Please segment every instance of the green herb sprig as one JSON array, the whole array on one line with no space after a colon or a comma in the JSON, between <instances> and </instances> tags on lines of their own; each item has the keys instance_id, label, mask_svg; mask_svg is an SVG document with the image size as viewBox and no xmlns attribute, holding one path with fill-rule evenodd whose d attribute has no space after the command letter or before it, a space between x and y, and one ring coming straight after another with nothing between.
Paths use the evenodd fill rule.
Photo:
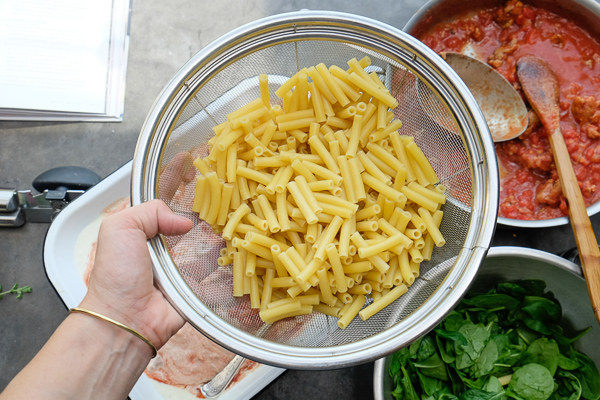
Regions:
<instances>
[{"instance_id":1,"label":"green herb sprig","mask_svg":"<svg viewBox=\"0 0 600 400\"><path fill-rule=\"evenodd\" d=\"M591 327L570 338L566 336L561 326L562 308L551 292L545 292L545 283L536 279L513 283L501 283L487 293L468 293L464 300L431 332L407 347L396 352L392 357L389 370L394 382L393 396L397 399L408 400L580 400L600 400L600 374L594 362L587 356L575 350L573 343L587 333Z\"/></svg>"},{"instance_id":2,"label":"green herb sprig","mask_svg":"<svg viewBox=\"0 0 600 400\"><path fill-rule=\"evenodd\" d=\"M24 286L20 288L19 289L18 284L15 284L10 290L3 292L0 292L0 299L2 299L4 295L9 294L15 294L17 298L17 299L21 299L23 297L24 293L28 293L32 292L32 288L29 286ZM0 291L3 289L0 285Z\"/></svg>"}]
</instances>

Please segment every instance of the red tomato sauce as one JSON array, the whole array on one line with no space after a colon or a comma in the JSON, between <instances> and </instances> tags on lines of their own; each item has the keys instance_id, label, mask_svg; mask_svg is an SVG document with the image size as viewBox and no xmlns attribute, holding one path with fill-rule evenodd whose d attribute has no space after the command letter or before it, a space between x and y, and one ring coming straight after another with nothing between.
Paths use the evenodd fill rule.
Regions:
<instances>
[{"instance_id":1,"label":"red tomato sauce","mask_svg":"<svg viewBox=\"0 0 600 400\"><path fill-rule=\"evenodd\" d=\"M448 23L438 24L419 38L436 52L459 52L473 56L493 66L522 93L516 74L515 65L520 56L534 54L546 61L558 75L560 87L561 128L586 205L591 205L600 199L600 190L596 189L600 182L600 46L598 42L573 22L543 9L523 4L519 1L511 0L503 6L461 16ZM499 164L501 189L499 215L510 219L533 220L550 219L567 215L566 202L562 193L546 133L537 119L530 117L530 125L527 132L520 137L509 141L495 144Z\"/></svg>"}]
</instances>

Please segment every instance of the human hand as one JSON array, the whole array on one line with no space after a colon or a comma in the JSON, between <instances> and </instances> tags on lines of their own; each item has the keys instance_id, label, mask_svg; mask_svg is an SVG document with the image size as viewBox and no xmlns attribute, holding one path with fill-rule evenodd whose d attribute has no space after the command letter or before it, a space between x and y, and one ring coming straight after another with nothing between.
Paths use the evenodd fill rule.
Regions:
<instances>
[{"instance_id":1,"label":"human hand","mask_svg":"<svg viewBox=\"0 0 600 400\"><path fill-rule=\"evenodd\" d=\"M88 291L80 307L99 313L131 327L145 336L158 348L162 347L170 337L176 333L184 324L184 320L168 302L153 283L152 264L146 240L160 233L168 236L183 234L191 229L192 221L174 214L161 200L156 200L121 211L106 218L101 225L95 261L89 282Z\"/></svg>"}]
</instances>

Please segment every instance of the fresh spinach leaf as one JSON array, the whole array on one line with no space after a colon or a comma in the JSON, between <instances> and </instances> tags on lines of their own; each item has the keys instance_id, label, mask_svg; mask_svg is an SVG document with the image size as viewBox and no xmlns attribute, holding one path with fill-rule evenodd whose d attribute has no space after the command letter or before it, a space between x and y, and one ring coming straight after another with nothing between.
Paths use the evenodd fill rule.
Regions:
<instances>
[{"instance_id":1,"label":"fresh spinach leaf","mask_svg":"<svg viewBox=\"0 0 600 400\"><path fill-rule=\"evenodd\" d=\"M547 327L545 322L541 320L532 318L525 318L523 321L526 326L530 329L543 335L551 335L552 331Z\"/></svg>"},{"instance_id":2,"label":"fresh spinach leaf","mask_svg":"<svg viewBox=\"0 0 600 400\"><path fill-rule=\"evenodd\" d=\"M464 382L461 376L458 371L454 368L448 368L448 372L450 379L452 392L451 393L459 394L465 391L466 387Z\"/></svg>"},{"instance_id":3,"label":"fresh spinach leaf","mask_svg":"<svg viewBox=\"0 0 600 400\"><path fill-rule=\"evenodd\" d=\"M525 297L527 293L525 289L520 285L515 283L509 282L499 283L497 286L497 292L502 293L521 300Z\"/></svg>"},{"instance_id":4,"label":"fresh spinach leaf","mask_svg":"<svg viewBox=\"0 0 600 400\"><path fill-rule=\"evenodd\" d=\"M438 337L458 342L462 345L465 346L468 344L467 340L464 335L460 332L456 331L450 331L442 329L435 329L434 331Z\"/></svg>"},{"instance_id":5,"label":"fresh spinach leaf","mask_svg":"<svg viewBox=\"0 0 600 400\"><path fill-rule=\"evenodd\" d=\"M523 280L516 282L516 283L523 287L526 293L533 296L543 296L546 288L545 282L541 280Z\"/></svg>"},{"instance_id":6,"label":"fresh spinach leaf","mask_svg":"<svg viewBox=\"0 0 600 400\"><path fill-rule=\"evenodd\" d=\"M436 347L433 338L429 335L423 337L420 345L417 352L416 357L417 361L421 361L427 359L429 359L432 355L436 353Z\"/></svg>"},{"instance_id":7,"label":"fresh spinach leaf","mask_svg":"<svg viewBox=\"0 0 600 400\"><path fill-rule=\"evenodd\" d=\"M497 309L491 309L486 313L481 316L483 318L482 322L485 323L495 322L494 328L496 331L500 331L501 327L500 329L499 323L501 319L500 315L499 317L499 312L501 312L505 309L499 308L495 308Z\"/></svg>"},{"instance_id":8,"label":"fresh spinach leaf","mask_svg":"<svg viewBox=\"0 0 600 400\"><path fill-rule=\"evenodd\" d=\"M460 327L459 332L463 334L468 343L466 346L455 342L456 364L456 369L463 369L471 366L481 353L485 346L490 334L483 324L479 324L475 325L471 323L467 323Z\"/></svg>"},{"instance_id":9,"label":"fresh spinach leaf","mask_svg":"<svg viewBox=\"0 0 600 400\"><path fill-rule=\"evenodd\" d=\"M421 388L422 388L424 393L428 396L433 396L437 391L441 389L441 385L439 380L425 375L419 371L417 371L417 375L419 379L419 383Z\"/></svg>"},{"instance_id":10,"label":"fresh spinach leaf","mask_svg":"<svg viewBox=\"0 0 600 400\"><path fill-rule=\"evenodd\" d=\"M527 346L529 345L534 341L541 337L540 333L530 329L529 329L525 324L520 326L516 329L515 333Z\"/></svg>"},{"instance_id":11,"label":"fresh spinach leaf","mask_svg":"<svg viewBox=\"0 0 600 400\"><path fill-rule=\"evenodd\" d=\"M514 309L520 304L519 300L505 294L484 294L468 299L463 299L462 302L467 305L475 306L489 309L502 307L508 309Z\"/></svg>"},{"instance_id":12,"label":"fresh spinach leaf","mask_svg":"<svg viewBox=\"0 0 600 400\"><path fill-rule=\"evenodd\" d=\"M508 347L510 342L508 335L504 334L493 334L495 335L491 335L491 338L496 344L498 351L499 354L503 353Z\"/></svg>"},{"instance_id":13,"label":"fresh spinach leaf","mask_svg":"<svg viewBox=\"0 0 600 400\"><path fill-rule=\"evenodd\" d=\"M457 398L455 395L447 393L444 393L440 395L436 400L458 400L458 396Z\"/></svg>"},{"instance_id":14,"label":"fresh spinach leaf","mask_svg":"<svg viewBox=\"0 0 600 400\"><path fill-rule=\"evenodd\" d=\"M544 337L532 342L525 354L526 362L540 364L548 369L552 376L555 374L558 366L558 358L560 351L557 343L553 340L549 340Z\"/></svg>"},{"instance_id":15,"label":"fresh spinach leaf","mask_svg":"<svg viewBox=\"0 0 600 400\"><path fill-rule=\"evenodd\" d=\"M596 400L600 399L600 374L594 362L587 356L581 353L574 351L572 351L574 359L578 361L581 365L579 369L573 372L580 382L582 387L582 396L589 400Z\"/></svg>"},{"instance_id":16,"label":"fresh spinach leaf","mask_svg":"<svg viewBox=\"0 0 600 400\"><path fill-rule=\"evenodd\" d=\"M409 375L404 367L402 367L402 377L400 381L403 391L403 400L420 400L420 398L416 392Z\"/></svg>"},{"instance_id":17,"label":"fresh spinach leaf","mask_svg":"<svg viewBox=\"0 0 600 400\"><path fill-rule=\"evenodd\" d=\"M508 386L507 395L516 394L520 398L528 400L545 400L549 398L554 390L554 380L548 369L538 364L532 363L518 368L514 373Z\"/></svg>"},{"instance_id":18,"label":"fresh spinach leaf","mask_svg":"<svg viewBox=\"0 0 600 400\"><path fill-rule=\"evenodd\" d=\"M428 358L428 359L416 362L413 364L423 375L445 381L449 379L446 369L446 365L439 355L435 351L435 353Z\"/></svg>"},{"instance_id":19,"label":"fresh spinach leaf","mask_svg":"<svg viewBox=\"0 0 600 400\"><path fill-rule=\"evenodd\" d=\"M562 354L559 354L557 359L558 365L561 369L569 371L574 370L580 367L582 365L575 359L569 358Z\"/></svg>"},{"instance_id":20,"label":"fresh spinach leaf","mask_svg":"<svg viewBox=\"0 0 600 400\"><path fill-rule=\"evenodd\" d=\"M488 381L484 387L485 391L495 393L504 392L503 386L502 385L497 377L492 375L493 376L490 376Z\"/></svg>"},{"instance_id":21,"label":"fresh spinach leaf","mask_svg":"<svg viewBox=\"0 0 600 400\"><path fill-rule=\"evenodd\" d=\"M463 371L461 371L457 370L457 372L461 378L467 390L470 388L477 389L483 389L483 388L487 382L487 379L483 377L478 378L474 380L472 378L470 374L469 375L469 370Z\"/></svg>"},{"instance_id":22,"label":"fresh spinach leaf","mask_svg":"<svg viewBox=\"0 0 600 400\"><path fill-rule=\"evenodd\" d=\"M562 310L558 303L540 296L525 296L521 309L530 315L534 319L545 321L560 321Z\"/></svg>"},{"instance_id":23,"label":"fresh spinach leaf","mask_svg":"<svg viewBox=\"0 0 600 400\"><path fill-rule=\"evenodd\" d=\"M409 347L410 358L414 358L413 359L417 357L417 354L423 338L419 338L409 346Z\"/></svg>"},{"instance_id":24,"label":"fresh spinach leaf","mask_svg":"<svg viewBox=\"0 0 600 400\"><path fill-rule=\"evenodd\" d=\"M491 393L483 390L477 389L471 389L460 395L459 400L501 400L504 396L504 391L496 393Z\"/></svg>"},{"instance_id":25,"label":"fresh spinach leaf","mask_svg":"<svg viewBox=\"0 0 600 400\"><path fill-rule=\"evenodd\" d=\"M455 332L459 330L461 326L467 322L463 316L459 313L457 311L453 311L444 319L443 324L444 328L448 331L453 331Z\"/></svg>"},{"instance_id":26,"label":"fresh spinach leaf","mask_svg":"<svg viewBox=\"0 0 600 400\"><path fill-rule=\"evenodd\" d=\"M436 334L436 342L442 359L446 364L450 364L454 362L455 358L453 354L453 346L451 341L443 341L442 337ZM465 340L461 333L465 343L466 345L466 339Z\"/></svg>"},{"instance_id":27,"label":"fresh spinach leaf","mask_svg":"<svg viewBox=\"0 0 600 400\"><path fill-rule=\"evenodd\" d=\"M409 353L409 349L406 347L395 352L392 357L390 364L389 371L390 375L393 376L400 371L400 368L404 366L405 367L408 361L410 355Z\"/></svg>"},{"instance_id":28,"label":"fresh spinach leaf","mask_svg":"<svg viewBox=\"0 0 600 400\"><path fill-rule=\"evenodd\" d=\"M482 377L488 375L493 369L498 358L498 349L494 340L489 340L481 352L478 358L476 359L472 368L472 372L473 376L478 377Z\"/></svg>"},{"instance_id":29,"label":"fresh spinach leaf","mask_svg":"<svg viewBox=\"0 0 600 400\"><path fill-rule=\"evenodd\" d=\"M465 352L461 353L457 352L455 363L456 367L458 370L462 370L467 368L473 365L474 361L473 360L468 353Z\"/></svg>"},{"instance_id":30,"label":"fresh spinach leaf","mask_svg":"<svg viewBox=\"0 0 600 400\"><path fill-rule=\"evenodd\" d=\"M404 395L404 391L401 385L399 383L395 385L395 388L393 392L391 393L393 397L397 400L403 400L404 398L403 393Z\"/></svg>"},{"instance_id":31,"label":"fresh spinach leaf","mask_svg":"<svg viewBox=\"0 0 600 400\"><path fill-rule=\"evenodd\" d=\"M511 375L513 367L519 363L523 356L524 350L510 346L504 353L502 353L499 357L494 368L493 373L498 376L503 375Z\"/></svg>"},{"instance_id":32,"label":"fresh spinach leaf","mask_svg":"<svg viewBox=\"0 0 600 400\"><path fill-rule=\"evenodd\" d=\"M571 400L580 400L582 393L582 389L581 384L575 375L569 372L565 371L559 371L557 375L556 383L557 382L556 396L562 399Z\"/></svg>"}]
</instances>

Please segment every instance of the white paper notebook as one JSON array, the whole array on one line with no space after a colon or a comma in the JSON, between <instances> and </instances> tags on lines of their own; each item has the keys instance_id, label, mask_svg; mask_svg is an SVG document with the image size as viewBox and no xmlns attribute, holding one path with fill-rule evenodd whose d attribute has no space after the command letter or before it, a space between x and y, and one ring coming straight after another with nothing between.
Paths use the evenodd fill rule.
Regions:
<instances>
[{"instance_id":1,"label":"white paper notebook","mask_svg":"<svg viewBox=\"0 0 600 400\"><path fill-rule=\"evenodd\" d=\"M130 0L99 0L91 2L83 2L76 0L0 0L0 119L27 120L122 120L129 33Z\"/></svg>"}]
</instances>

